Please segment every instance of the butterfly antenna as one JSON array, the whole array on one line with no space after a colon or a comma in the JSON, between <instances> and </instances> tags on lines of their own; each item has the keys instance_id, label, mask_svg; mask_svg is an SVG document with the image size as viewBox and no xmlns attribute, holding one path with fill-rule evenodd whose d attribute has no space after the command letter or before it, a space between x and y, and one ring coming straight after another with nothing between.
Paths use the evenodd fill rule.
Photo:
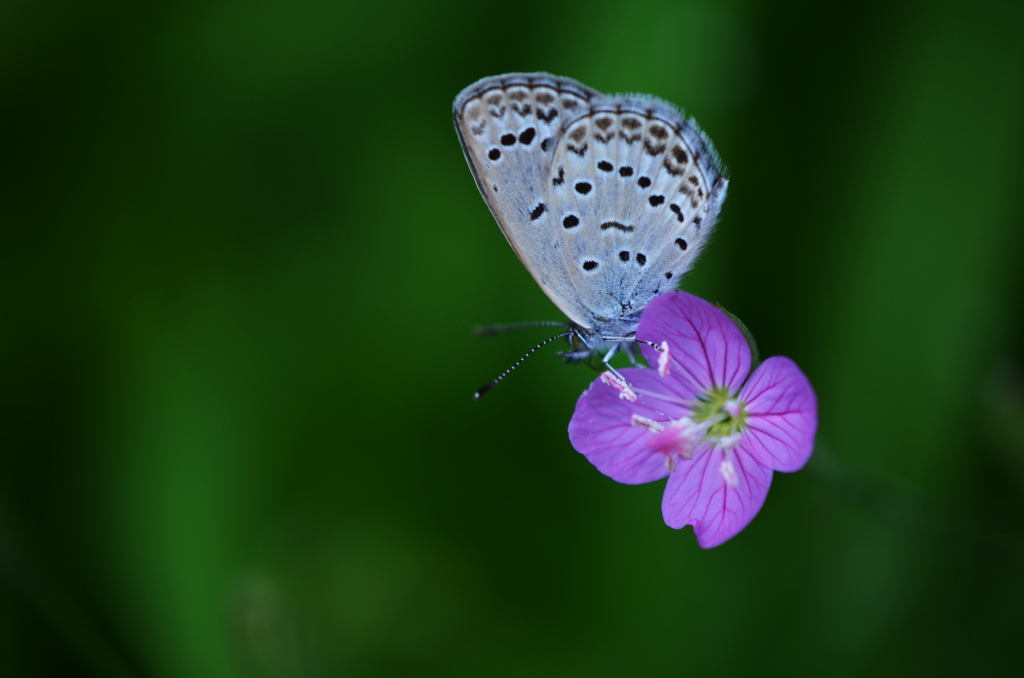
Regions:
<instances>
[{"instance_id":1,"label":"butterfly antenna","mask_svg":"<svg viewBox=\"0 0 1024 678\"><path fill-rule=\"evenodd\" d=\"M661 346L653 342L641 339L634 338L633 341L637 343L641 343L649 346L659 352L663 350Z\"/></svg>"},{"instance_id":2,"label":"butterfly antenna","mask_svg":"<svg viewBox=\"0 0 1024 678\"><path fill-rule=\"evenodd\" d=\"M527 352L512 365L497 377L487 384L474 392L473 397L476 401L486 393L497 385L509 374L535 352L539 349L556 340L567 336L572 332L568 330L567 331L549 338L539 343Z\"/></svg>"},{"instance_id":3,"label":"butterfly antenna","mask_svg":"<svg viewBox=\"0 0 1024 678\"><path fill-rule=\"evenodd\" d=\"M492 325L474 328L474 333L481 337L492 336L506 332L539 327L565 327L567 323L556 321L533 321L528 322Z\"/></svg>"}]
</instances>

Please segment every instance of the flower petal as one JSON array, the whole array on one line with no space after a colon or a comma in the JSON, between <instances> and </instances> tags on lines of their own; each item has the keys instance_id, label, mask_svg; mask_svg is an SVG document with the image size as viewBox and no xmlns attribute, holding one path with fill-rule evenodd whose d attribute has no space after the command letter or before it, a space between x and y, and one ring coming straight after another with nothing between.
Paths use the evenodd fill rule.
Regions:
<instances>
[{"instance_id":1,"label":"flower petal","mask_svg":"<svg viewBox=\"0 0 1024 678\"><path fill-rule=\"evenodd\" d=\"M812 453L817 425L817 403L816 396L807 378L793 361L785 357L772 357L760 365L743 388L739 398L745 405L748 413L747 422L749 428L740 446L760 464L779 471L790 472L803 468Z\"/></svg>"},{"instance_id":2,"label":"flower petal","mask_svg":"<svg viewBox=\"0 0 1024 678\"><path fill-rule=\"evenodd\" d=\"M665 477L668 473L664 454L649 447L652 436L648 428L633 425L633 414L658 422L663 422L684 416L689 412L682 405L652 397L644 392L665 393L665 379L659 377L656 370L644 368L627 368L619 371L639 395L638 401L633 403L621 398L618 390L598 378L580 397L569 425L569 438L575 449L586 456L601 472L619 482L630 484L645 483Z\"/></svg>"},{"instance_id":3,"label":"flower petal","mask_svg":"<svg viewBox=\"0 0 1024 678\"><path fill-rule=\"evenodd\" d=\"M679 462L668 480L662 506L665 523L677 529L692 524L699 544L702 548L712 548L735 536L753 519L764 503L771 481L772 471L760 465L749 456L737 450L731 453L723 452L720 448L706 447L689 462ZM730 464L722 466L728 460Z\"/></svg>"},{"instance_id":4,"label":"flower petal","mask_svg":"<svg viewBox=\"0 0 1024 678\"><path fill-rule=\"evenodd\" d=\"M751 358L750 348L742 332L728 315L713 305L686 292L676 291L658 295L648 305L641 316L637 332L638 338L659 344L666 340L671 348L672 377L665 382L682 382L694 391L702 391L712 386L727 386L733 392L738 391L749 373ZM659 354L654 348L641 343L641 350L650 365L656 365Z\"/></svg>"}]
</instances>

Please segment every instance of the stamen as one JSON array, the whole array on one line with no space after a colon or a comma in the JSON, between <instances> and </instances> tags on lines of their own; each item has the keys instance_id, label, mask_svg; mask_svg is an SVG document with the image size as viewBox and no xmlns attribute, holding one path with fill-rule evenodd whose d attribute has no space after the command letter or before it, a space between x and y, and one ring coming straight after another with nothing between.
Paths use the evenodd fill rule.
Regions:
<instances>
[{"instance_id":1,"label":"stamen","mask_svg":"<svg viewBox=\"0 0 1024 678\"><path fill-rule=\"evenodd\" d=\"M732 463L731 456L727 454L723 460L719 470L726 484L730 487L734 488L738 486L738 477L734 466Z\"/></svg>"},{"instance_id":2,"label":"stamen","mask_svg":"<svg viewBox=\"0 0 1024 678\"><path fill-rule=\"evenodd\" d=\"M683 400L677 396L651 391L644 389L636 389L635 393L642 395L653 400L665 402L684 407L691 410L693 409L694 403L690 401Z\"/></svg>"},{"instance_id":3,"label":"stamen","mask_svg":"<svg viewBox=\"0 0 1024 678\"><path fill-rule=\"evenodd\" d=\"M742 410L742 407L738 400L733 398L728 400L724 403L723 408L732 418L738 418Z\"/></svg>"},{"instance_id":4,"label":"stamen","mask_svg":"<svg viewBox=\"0 0 1024 678\"><path fill-rule=\"evenodd\" d=\"M658 357L658 372L661 377L665 377L669 375L669 363L670 355L668 341L663 341L661 345L661 351Z\"/></svg>"},{"instance_id":5,"label":"stamen","mask_svg":"<svg viewBox=\"0 0 1024 678\"><path fill-rule=\"evenodd\" d=\"M739 444L743 437L743 433L736 433L729 435L720 437L717 441L717 446L726 451L732 450L734 448Z\"/></svg>"},{"instance_id":6,"label":"stamen","mask_svg":"<svg viewBox=\"0 0 1024 678\"><path fill-rule=\"evenodd\" d=\"M651 433L660 433L664 428L662 423L640 415L633 414L631 418L631 425L643 428Z\"/></svg>"},{"instance_id":7,"label":"stamen","mask_svg":"<svg viewBox=\"0 0 1024 678\"><path fill-rule=\"evenodd\" d=\"M617 374L614 374L609 371L601 373L601 381L611 386L619 391L619 397L633 403L637 401L638 396L631 388L624 378Z\"/></svg>"},{"instance_id":8,"label":"stamen","mask_svg":"<svg viewBox=\"0 0 1024 678\"><path fill-rule=\"evenodd\" d=\"M705 423L697 423L687 417L678 419L667 422L661 431L656 433L653 438L647 442L648 447L664 454L666 458L677 459L692 459L697 445L704 436L708 427ZM674 460L669 468L674 468Z\"/></svg>"},{"instance_id":9,"label":"stamen","mask_svg":"<svg viewBox=\"0 0 1024 678\"><path fill-rule=\"evenodd\" d=\"M690 392L697 394L705 392L708 388L702 384L702 379L693 373L685 361L676 360L670 357L669 360L675 363L676 370L673 373L677 381L683 382L682 385L686 386ZM660 371L660 361L659 359L659 373Z\"/></svg>"}]
</instances>

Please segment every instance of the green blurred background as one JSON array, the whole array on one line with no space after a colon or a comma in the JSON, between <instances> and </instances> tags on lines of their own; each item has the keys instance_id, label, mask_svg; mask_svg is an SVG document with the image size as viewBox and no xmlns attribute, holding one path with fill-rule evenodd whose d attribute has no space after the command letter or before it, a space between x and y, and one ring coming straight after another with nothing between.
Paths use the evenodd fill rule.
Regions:
<instances>
[{"instance_id":1,"label":"green blurred background","mask_svg":"<svg viewBox=\"0 0 1024 678\"><path fill-rule=\"evenodd\" d=\"M610 2L390 4L315 2L54 3L9 0L0 7L0 152L2 437L0 451L0 676L642 676L766 674L1019 674L1024 612L1024 298L1024 11L1018 1L903 3ZM818 390L821 419L817 450L805 472L777 476L763 511L742 535L710 552L660 520L662 484L622 487L601 475L567 443L566 427L577 397L596 374L583 366L563 366L549 347L479 403L469 396L549 330L475 339L474 324L560 317L512 254L477 192L452 128L451 99L480 76L535 69L572 77L604 92L650 92L686 107L712 136L733 176L717 237L683 286L743 317L767 355L787 354L802 366Z\"/></svg>"}]
</instances>

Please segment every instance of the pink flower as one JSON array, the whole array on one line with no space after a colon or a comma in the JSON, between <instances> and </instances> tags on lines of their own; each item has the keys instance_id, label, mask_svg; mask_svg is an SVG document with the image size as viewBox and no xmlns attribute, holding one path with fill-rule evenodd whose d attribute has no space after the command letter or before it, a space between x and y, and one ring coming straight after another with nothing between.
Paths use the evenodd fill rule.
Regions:
<instances>
[{"instance_id":1,"label":"pink flower","mask_svg":"<svg viewBox=\"0 0 1024 678\"><path fill-rule=\"evenodd\" d=\"M693 524L699 546L711 549L739 533L758 513L767 495L773 471L792 472L803 467L812 453L817 423L817 401L809 381L793 361L784 357L769 357L750 375L751 350L742 332L726 313L709 303L682 291L658 295L646 308L638 326L637 338L654 345L640 344L650 368L630 368L619 370L625 384L616 379L597 379L580 398L569 426L570 441L603 473L621 483L640 484L668 477L662 505L665 522L675 529Z\"/></svg>"}]
</instances>

